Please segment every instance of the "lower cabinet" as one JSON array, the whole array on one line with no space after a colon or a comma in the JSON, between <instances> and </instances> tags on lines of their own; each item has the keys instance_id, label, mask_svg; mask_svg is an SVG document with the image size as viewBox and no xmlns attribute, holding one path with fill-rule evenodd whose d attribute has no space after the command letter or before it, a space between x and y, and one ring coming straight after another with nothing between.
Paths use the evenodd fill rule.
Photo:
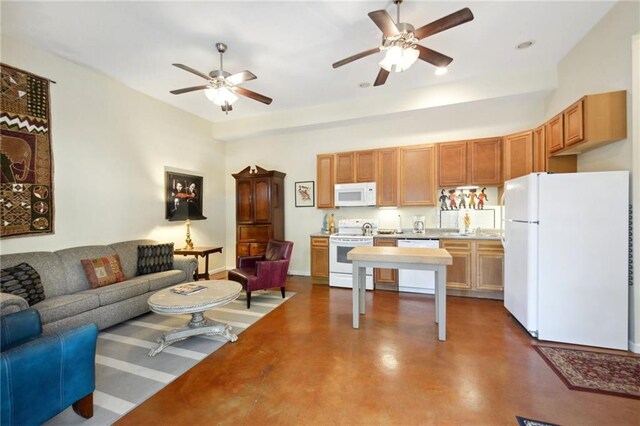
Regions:
<instances>
[{"instance_id":1,"label":"lower cabinet","mask_svg":"<svg viewBox=\"0 0 640 426\"><path fill-rule=\"evenodd\" d=\"M311 237L311 276L314 283L328 284L329 274L329 237Z\"/></svg>"},{"instance_id":2,"label":"lower cabinet","mask_svg":"<svg viewBox=\"0 0 640 426\"><path fill-rule=\"evenodd\" d=\"M398 291L398 269L374 268L373 272L374 276L374 285L376 290L387 290ZM397 239L393 238L374 238L374 246L397 247Z\"/></svg>"},{"instance_id":3,"label":"lower cabinet","mask_svg":"<svg viewBox=\"0 0 640 426\"><path fill-rule=\"evenodd\" d=\"M447 267L447 294L451 295L499 299L503 299L503 276L504 252L500 241L484 240L457 240L440 240L440 247L446 249L451 255L453 259L453 264Z\"/></svg>"}]
</instances>

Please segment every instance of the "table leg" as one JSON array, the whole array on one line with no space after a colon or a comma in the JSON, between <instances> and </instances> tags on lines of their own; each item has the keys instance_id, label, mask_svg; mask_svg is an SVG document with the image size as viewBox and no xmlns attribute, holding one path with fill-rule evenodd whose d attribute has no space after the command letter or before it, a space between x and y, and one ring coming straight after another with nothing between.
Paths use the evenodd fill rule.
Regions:
<instances>
[{"instance_id":1,"label":"table leg","mask_svg":"<svg viewBox=\"0 0 640 426\"><path fill-rule=\"evenodd\" d=\"M353 328L359 328L359 310L360 312L359 303L359 282L360 284L359 275L360 269L358 266L357 261L352 262L352 293L353 315Z\"/></svg>"},{"instance_id":2,"label":"table leg","mask_svg":"<svg viewBox=\"0 0 640 426\"><path fill-rule=\"evenodd\" d=\"M199 279L199 264L198 255L195 255L196 261L197 261L196 266L196 268L194 274L194 281L198 281Z\"/></svg>"},{"instance_id":3,"label":"table leg","mask_svg":"<svg viewBox=\"0 0 640 426\"><path fill-rule=\"evenodd\" d=\"M237 341L237 336L229 331L233 328L226 324L212 320L206 317L203 312L192 313L192 319L187 325L167 332L157 339L157 346L149 351L149 356L155 356L167 347L174 343L196 335L217 335L225 338L231 342Z\"/></svg>"},{"instance_id":4,"label":"table leg","mask_svg":"<svg viewBox=\"0 0 640 426\"><path fill-rule=\"evenodd\" d=\"M365 310L366 306L365 302L366 288L366 268L362 267L359 267L359 300L360 314L365 314Z\"/></svg>"},{"instance_id":5,"label":"table leg","mask_svg":"<svg viewBox=\"0 0 640 426\"><path fill-rule=\"evenodd\" d=\"M206 281L210 279L208 271L209 271L209 253L205 254L205 267L204 276L206 277Z\"/></svg>"},{"instance_id":6,"label":"table leg","mask_svg":"<svg viewBox=\"0 0 640 426\"><path fill-rule=\"evenodd\" d=\"M439 287L437 281L438 272L436 270L435 274L436 278L435 291L434 297L435 305L435 322L438 323L439 321L438 312L439 314L439 305L438 301L439 291Z\"/></svg>"},{"instance_id":7,"label":"table leg","mask_svg":"<svg viewBox=\"0 0 640 426\"><path fill-rule=\"evenodd\" d=\"M438 321L438 336L439 340L444 341L446 340L446 265L439 265L436 271L437 287L437 293L438 291L437 299Z\"/></svg>"}]
</instances>

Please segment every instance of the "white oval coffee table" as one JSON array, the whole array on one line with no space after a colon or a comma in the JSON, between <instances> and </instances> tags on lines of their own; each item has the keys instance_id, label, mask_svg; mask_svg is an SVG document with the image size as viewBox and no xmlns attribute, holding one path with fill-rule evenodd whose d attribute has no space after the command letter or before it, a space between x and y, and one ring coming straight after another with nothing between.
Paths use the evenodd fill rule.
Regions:
<instances>
[{"instance_id":1,"label":"white oval coffee table","mask_svg":"<svg viewBox=\"0 0 640 426\"><path fill-rule=\"evenodd\" d=\"M191 320L187 325L167 332L157 339L158 345L149 352L149 356L154 356L173 343L197 335L219 335L232 342L237 341L237 336L229 331L233 328L227 324L217 322L206 317L204 313L206 310L225 305L237 298L242 290L242 286L237 282L225 280L211 280L188 283L205 287L205 289L196 293L185 295L172 292L171 290L183 284L161 290L151 296L148 300L149 308L156 313L165 315L192 314Z\"/></svg>"}]
</instances>

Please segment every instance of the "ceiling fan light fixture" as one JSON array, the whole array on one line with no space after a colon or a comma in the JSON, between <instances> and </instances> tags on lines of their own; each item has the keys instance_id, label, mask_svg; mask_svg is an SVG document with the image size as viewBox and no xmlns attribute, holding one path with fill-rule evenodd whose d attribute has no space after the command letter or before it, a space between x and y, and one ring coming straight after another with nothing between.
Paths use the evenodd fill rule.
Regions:
<instances>
[{"instance_id":1,"label":"ceiling fan light fixture","mask_svg":"<svg viewBox=\"0 0 640 426\"><path fill-rule=\"evenodd\" d=\"M226 102L226 104L230 105L237 101L238 97L230 88L226 87L221 87L217 88L211 87L205 90L205 94L208 99L215 104L219 106L224 106Z\"/></svg>"},{"instance_id":2,"label":"ceiling fan light fixture","mask_svg":"<svg viewBox=\"0 0 640 426\"><path fill-rule=\"evenodd\" d=\"M384 69L389 72L395 71L396 72L403 72L417 61L419 54L418 50L412 47L405 48L395 45L387 49L384 59L378 64Z\"/></svg>"},{"instance_id":3,"label":"ceiling fan light fixture","mask_svg":"<svg viewBox=\"0 0 640 426\"><path fill-rule=\"evenodd\" d=\"M435 69L435 74L439 76L446 74L448 72L448 68L446 67L439 67Z\"/></svg>"}]
</instances>

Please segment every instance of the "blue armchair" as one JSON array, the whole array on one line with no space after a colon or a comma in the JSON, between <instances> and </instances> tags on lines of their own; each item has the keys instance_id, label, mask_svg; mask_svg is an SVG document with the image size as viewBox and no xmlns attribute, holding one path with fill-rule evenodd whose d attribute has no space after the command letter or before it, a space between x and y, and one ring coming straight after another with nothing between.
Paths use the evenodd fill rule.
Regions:
<instances>
[{"instance_id":1,"label":"blue armchair","mask_svg":"<svg viewBox=\"0 0 640 426\"><path fill-rule=\"evenodd\" d=\"M69 330L49 335L43 335L39 312L33 308L0 317L0 425L33 425L40 424L53 417L71 405L76 413L86 418L93 417L93 392L95 388L95 354L98 329L95 324L88 324Z\"/></svg>"}]
</instances>

